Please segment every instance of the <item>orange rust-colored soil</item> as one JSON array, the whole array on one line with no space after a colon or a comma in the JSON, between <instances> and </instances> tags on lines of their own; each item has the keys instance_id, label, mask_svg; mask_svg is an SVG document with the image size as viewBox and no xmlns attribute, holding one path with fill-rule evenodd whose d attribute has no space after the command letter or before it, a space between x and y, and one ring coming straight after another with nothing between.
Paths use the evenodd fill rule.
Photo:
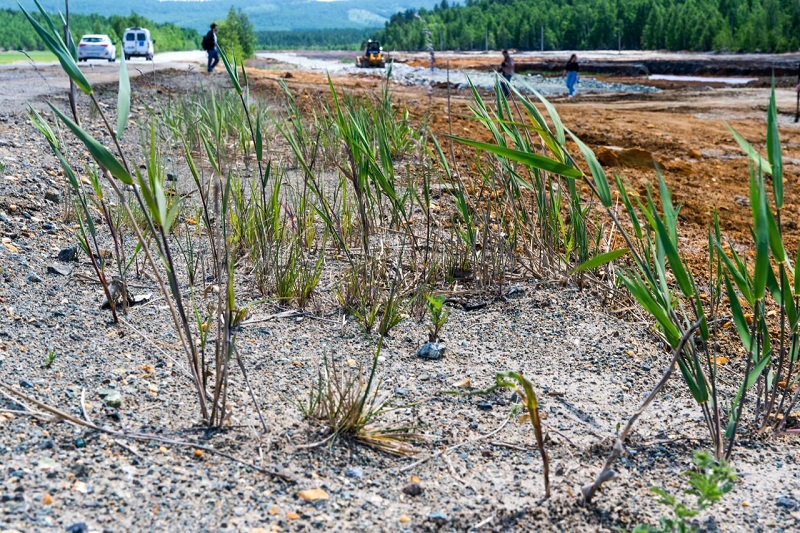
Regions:
<instances>
[{"instance_id":1,"label":"orange rust-colored soil","mask_svg":"<svg viewBox=\"0 0 800 533\"><path fill-rule=\"evenodd\" d=\"M580 95L572 101L560 96L552 99L564 123L595 151L610 177L617 173L636 191L644 194L646 185L657 186L656 163L672 191L674 201L682 205L679 219L684 251L700 260L704 254L706 234L713 210L718 210L723 233L738 245L750 246L750 213L748 202L749 161L726 127L732 125L764 155L766 132L766 112L769 96L769 88L731 87L717 86L713 89L699 83L661 82L662 92L655 93ZM405 103L416 117L427 117L432 131L443 136L452 129L454 135L487 140L486 133L473 119L468 107L472 97L465 91L453 90L450 95L450 114L446 89L434 89L430 96L428 87L395 86L393 90L398 100ZM795 246L800 236L797 221L800 211L800 124L795 123L795 92L793 88L779 88L777 92L780 137L784 155L786 200L782 217L788 241ZM256 70L251 76L261 88L276 87L278 78L284 80L300 100L328 91L326 74L296 70ZM381 79L373 76L351 75L333 77L335 87L357 91L371 91L380 89ZM461 68L474 68L497 58L448 57L448 62ZM644 83L641 79L616 79L632 83ZM408 63L425 60L411 57Z\"/></svg>"}]
</instances>

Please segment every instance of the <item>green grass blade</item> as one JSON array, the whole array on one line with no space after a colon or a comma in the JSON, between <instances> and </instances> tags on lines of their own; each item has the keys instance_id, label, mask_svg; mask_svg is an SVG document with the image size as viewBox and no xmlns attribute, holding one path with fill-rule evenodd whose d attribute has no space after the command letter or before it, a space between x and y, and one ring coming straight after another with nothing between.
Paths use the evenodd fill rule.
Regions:
<instances>
[{"instance_id":1,"label":"green grass blade","mask_svg":"<svg viewBox=\"0 0 800 533\"><path fill-rule=\"evenodd\" d=\"M729 305L732 315L733 322L745 348L749 353L751 349L752 339L749 328L737 296L731 283L728 275L724 275L723 277L729 302Z\"/></svg>"},{"instance_id":2,"label":"green grass blade","mask_svg":"<svg viewBox=\"0 0 800 533\"><path fill-rule=\"evenodd\" d=\"M131 97L131 90L126 61L123 53L120 59L119 82L117 109L117 127L116 131L117 139L121 139L128 121L130 115Z\"/></svg>"},{"instance_id":3,"label":"green grass blade","mask_svg":"<svg viewBox=\"0 0 800 533\"><path fill-rule=\"evenodd\" d=\"M88 133L70 119L54 106L49 104L51 108L54 112L83 143L98 163L107 170L115 177L127 185L133 185L133 179L122 164L101 144Z\"/></svg>"},{"instance_id":4,"label":"green grass blade","mask_svg":"<svg viewBox=\"0 0 800 533\"><path fill-rule=\"evenodd\" d=\"M793 288L793 295L796 297L800 297L800 272L796 272L795 274ZM796 255L795 265L800 265L800 245L798 245L798 249Z\"/></svg>"},{"instance_id":5,"label":"green grass blade","mask_svg":"<svg viewBox=\"0 0 800 533\"><path fill-rule=\"evenodd\" d=\"M620 274L620 278L637 301L654 317L664 333L670 346L674 348L678 346L681 337L680 333L665 311L656 301L649 290L637 278L633 278Z\"/></svg>"},{"instance_id":6,"label":"green grass blade","mask_svg":"<svg viewBox=\"0 0 800 533\"><path fill-rule=\"evenodd\" d=\"M756 249L755 264L753 279L753 295L756 301L764 299L765 293L767 271L770 267L769 246L769 226L767 214L766 195L764 189L764 185L763 178L759 178L756 185L757 197L753 199L758 202L756 208L757 210L754 228Z\"/></svg>"},{"instance_id":7,"label":"green grass blade","mask_svg":"<svg viewBox=\"0 0 800 533\"><path fill-rule=\"evenodd\" d=\"M677 216L678 212L673 205L671 194L665 182L659 167L656 167L656 171L659 183L659 190L664 216L665 226L669 233L668 234L670 239L674 246L677 246Z\"/></svg>"},{"instance_id":8,"label":"green grass blade","mask_svg":"<svg viewBox=\"0 0 800 533\"><path fill-rule=\"evenodd\" d=\"M690 392L697 403L702 404L708 401L708 396L707 391L701 385L704 381L702 376L698 379L696 379L688 363L681 358L678 361L679 368L686 384L690 390Z\"/></svg>"},{"instance_id":9,"label":"green grass blade","mask_svg":"<svg viewBox=\"0 0 800 533\"><path fill-rule=\"evenodd\" d=\"M263 160L263 140L261 128L261 121L259 117L256 121L255 142L255 146L257 161L262 162Z\"/></svg>"},{"instance_id":10,"label":"green grass blade","mask_svg":"<svg viewBox=\"0 0 800 533\"><path fill-rule=\"evenodd\" d=\"M641 240L643 236L642 228L638 217L623 182L619 175L615 175L615 181L619 192L631 221L637 239Z\"/></svg>"},{"instance_id":11,"label":"green grass blade","mask_svg":"<svg viewBox=\"0 0 800 533\"><path fill-rule=\"evenodd\" d=\"M625 248L610 251L602 254L597 255L587 261L586 261L571 271L570 274L573 274L588 270L591 270L603 265L611 262L628 253L629 249Z\"/></svg>"},{"instance_id":12,"label":"green grass blade","mask_svg":"<svg viewBox=\"0 0 800 533\"><path fill-rule=\"evenodd\" d=\"M458 142L483 150L487 151L495 155L519 162L529 166L543 170L569 178L580 178L584 175L580 170L546 157L497 145L479 142L459 137L453 136L452 139Z\"/></svg>"},{"instance_id":13,"label":"green grass blade","mask_svg":"<svg viewBox=\"0 0 800 533\"><path fill-rule=\"evenodd\" d=\"M219 54L223 62L225 67L237 93L237 94L241 95L243 91L239 79L238 72L236 68L236 59L234 55L233 62L232 64L227 55L222 47L219 47Z\"/></svg>"},{"instance_id":14,"label":"green grass blade","mask_svg":"<svg viewBox=\"0 0 800 533\"><path fill-rule=\"evenodd\" d=\"M604 207L611 208L612 204L612 200L608 181L606 175L592 150L581 141L576 135L569 130L567 130L570 136L577 145L587 162L594 180L599 198Z\"/></svg>"},{"instance_id":15,"label":"green grass blade","mask_svg":"<svg viewBox=\"0 0 800 533\"><path fill-rule=\"evenodd\" d=\"M775 96L775 81L773 77L767 117L767 138L766 142L767 154L772 170L772 181L776 207L779 211L782 208L784 199L783 180L783 165L781 149L778 131L778 127L777 108Z\"/></svg>"},{"instance_id":16,"label":"green grass blade","mask_svg":"<svg viewBox=\"0 0 800 533\"><path fill-rule=\"evenodd\" d=\"M786 263L787 257L780 232L775 219L771 211L766 209L766 219L768 230L768 237L769 245L775 260L779 263Z\"/></svg>"},{"instance_id":17,"label":"green grass blade","mask_svg":"<svg viewBox=\"0 0 800 533\"><path fill-rule=\"evenodd\" d=\"M751 285L751 281L745 268L740 263L738 257L731 246L731 252L734 256L736 264L728 257L721 245L717 240L716 244L719 256L722 260L727 272L731 275L737 287L747 302L752 306L755 302Z\"/></svg>"},{"instance_id":18,"label":"green grass blade","mask_svg":"<svg viewBox=\"0 0 800 533\"><path fill-rule=\"evenodd\" d=\"M693 289L689 274L684 265L664 224L658 216L654 217L656 224L656 233L663 247L666 258L669 263L677 282L684 296L691 297Z\"/></svg>"},{"instance_id":19,"label":"green grass blade","mask_svg":"<svg viewBox=\"0 0 800 533\"><path fill-rule=\"evenodd\" d=\"M544 96L534 89L533 93L544 105L552 121L556 131L555 135L560 145L563 146L566 144L565 128L555 107Z\"/></svg>"},{"instance_id":20,"label":"green grass blade","mask_svg":"<svg viewBox=\"0 0 800 533\"><path fill-rule=\"evenodd\" d=\"M756 362L751 370L748 375L745 384L745 388L748 389L752 387L757 382L758 378L764 370L771 359L769 352Z\"/></svg>"},{"instance_id":21,"label":"green grass blade","mask_svg":"<svg viewBox=\"0 0 800 533\"><path fill-rule=\"evenodd\" d=\"M740 146L756 165L758 167L765 173L772 174L772 168L768 161L763 158L742 135L737 132L734 128L727 124L726 126Z\"/></svg>"},{"instance_id":22,"label":"green grass blade","mask_svg":"<svg viewBox=\"0 0 800 533\"><path fill-rule=\"evenodd\" d=\"M37 22L22 6L18 4L20 8L36 32L50 51L56 56L63 69L67 74L84 93L88 95L92 94L92 88L88 81L78 67L75 60L63 41L55 36L58 34L54 31L50 33ZM52 22L46 17L52 27Z\"/></svg>"}]
</instances>

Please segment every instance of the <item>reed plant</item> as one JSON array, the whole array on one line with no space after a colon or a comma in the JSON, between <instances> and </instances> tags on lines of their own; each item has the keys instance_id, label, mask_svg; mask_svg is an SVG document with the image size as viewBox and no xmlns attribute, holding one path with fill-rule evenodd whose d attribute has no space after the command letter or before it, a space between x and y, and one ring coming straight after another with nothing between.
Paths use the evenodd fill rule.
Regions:
<instances>
[{"instance_id":1,"label":"reed plant","mask_svg":"<svg viewBox=\"0 0 800 533\"><path fill-rule=\"evenodd\" d=\"M37 2L45 27L23 9L26 16L46 45L57 57L63 69L75 84L91 101L93 111L102 121L112 143L112 149L105 146L80 125L51 104L53 113L85 147L94 160L125 213L138 247L145 256L151 275L165 298L181 346L185 353L203 422L209 426L218 427L229 421L228 387L230 363L237 362L244 373L244 366L235 347L236 330L244 314L236 305L234 292L235 262L230 243L230 223L229 198L232 190L230 180L223 188L216 174L217 191L222 197L212 206L210 180L203 179L189 149L190 137L181 137L187 160L200 200L206 232L211 250L214 278L221 288L217 293L217 303L212 315L220 318L212 323L217 327L213 361L207 362L201 349L206 343L194 341L197 335L204 339L212 322L200 320L198 311L191 312L192 294L184 292L173 248L172 228L179 222L178 215L181 203L179 199L170 200L165 188L163 164L156 146L154 128L149 130L150 152L145 174L140 167L133 169L121 140L130 115L131 93L125 62L121 64L117 106L116 129L112 126L92 87L78 67L74 44L70 36L60 31ZM247 105L236 68L223 53L223 60L247 114ZM50 143L68 176L75 176L70 165L38 117L36 121ZM138 222L126 200L130 192L141 212L142 220ZM248 130L254 146L258 147L260 131L248 119ZM212 132L220 142L219 108L208 112L218 119ZM84 198L73 184L84 213L89 214ZM214 137L200 136L211 157L210 146ZM94 231L81 232L85 243L95 238ZM219 158L210 166L219 173L224 167Z\"/></svg>"}]
</instances>

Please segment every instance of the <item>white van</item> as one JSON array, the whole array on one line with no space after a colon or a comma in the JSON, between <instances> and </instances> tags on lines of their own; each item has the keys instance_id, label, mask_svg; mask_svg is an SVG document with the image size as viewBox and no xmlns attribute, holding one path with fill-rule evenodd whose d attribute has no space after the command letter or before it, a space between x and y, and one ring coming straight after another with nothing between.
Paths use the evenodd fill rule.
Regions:
<instances>
[{"instance_id":1,"label":"white van","mask_svg":"<svg viewBox=\"0 0 800 533\"><path fill-rule=\"evenodd\" d=\"M123 51L126 61L132 57L143 57L147 60L152 60L154 52L154 42L148 29L136 27L125 29L123 37Z\"/></svg>"}]
</instances>

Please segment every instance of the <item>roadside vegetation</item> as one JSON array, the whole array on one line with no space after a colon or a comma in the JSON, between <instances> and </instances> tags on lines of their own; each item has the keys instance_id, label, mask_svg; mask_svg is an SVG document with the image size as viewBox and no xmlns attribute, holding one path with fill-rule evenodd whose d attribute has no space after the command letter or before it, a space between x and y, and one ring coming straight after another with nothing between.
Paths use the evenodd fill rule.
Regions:
<instances>
[{"instance_id":1,"label":"roadside vegetation","mask_svg":"<svg viewBox=\"0 0 800 533\"><path fill-rule=\"evenodd\" d=\"M57 60L55 55L48 51L32 51L28 52L14 51L7 51L5 52L0 52L0 64L6 64L26 61L43 62L54 62Z\"/></svg>"},{"instance_id":2,"label":"roadside vegetation","mask_svg":"<svg viewBox=\"0 0 800 533\"><path fill-rule=\"evenodd\" d=\"M129 27L145 27L150 29L152 38L156 41L158 51L191 50L200 48L200 36L196 30L177 27L173 24L158 24L138 15L104 17L99 15L82 15L70 14L70 31L77 41L83 34L107 34L114 40L119 48L124 30ZM21 11L2 9L0 13L0 26L3 30L0 34L0 49L7 51L21 50L30 51L45 51L48 47L43 39L33 28ZM45 16L54 16L37 13L33 15L40 23L44 23Z\"/></svg>"},{"instance_id":3,"label":"roadside vegetation","mask_svg":"<svg viewBox=\"0 0 800 533\"><path fill-rule=\"evenodd\" d=\"M502 299L512 279L556 280L634 302L652 318L652 334L664 345L663 376L618 433L605 466L583 489L582 500L589 505L600 487L615 476L613 466L637 420L672 377L681 380L708 430L688 480L698 505L689 508L662 490L656 491L675 514L661 521L661 530L686 529L685 521L732 490L736 445L742 440L798 433L800 335L800 251L787 250L783 238L783 164L774 94L767 107L767 152L763 156L734 130L730 132L751 160L752 256L740 254L728 244L718 222L708 229L708 274L693 274L682 255L677 206L662 179L657 190L635 195L620 176L608 177L590 149L562 123L556 108L540 95L531 100L516 91L508 101L499 89L491 100L472 88L472 112L488 143L454 136L438 137L396 103L387 80L376 94L348 94L329 81L328 94L312 106L302 105L285 85L282 106L274 108L250 94L246 67L224 48L221 54L232 89L185 95L154 105L139 126L138 144L125 134L130 117L131 91L123 61L115 113L101 106L60 32L29 18L77 87L87 96L106 131L101 137L55 106L46 114L29 114L61 164L72 188L78 240L106 294L115 321L127 311L129 279L146 275L160 289L188 370L196 410L208 428L227 427L234 404L228 401L235 371L258 414L262 431L269 429L238 348L240 329L255 301L242 301L240 289L246 272L261 296L294 311L319 306L318 289L323 273L346 320L356 324L375 347L369 366L347 365L322 356L316 378L296 400L304 417L321 428L322 440L309 446L346 439L393 454L409 454L421 428L391 425L385 414L401 408L381 388L382 343L399 323L412 317L429 323L429 343L438 341L449 320L445 295L457 284L471 292ZM541 457L545 498L550 496L547 440L538 410L535 377L498 368L492 389L512 388L518 400L511 411L534 428L530 446ZM180 156L187 180L182 191L171 184L167 160ZM73 147L82 146L92 159L85 181L77 177ZM110 258L102 258L96 240L101 231L114 243ZM456 160L456 148L469 151L468 166ZM133 153L142 154L147 163L133 166ZM150 436L114 434L146 440Z\"/></svg>"}]
</instances>

